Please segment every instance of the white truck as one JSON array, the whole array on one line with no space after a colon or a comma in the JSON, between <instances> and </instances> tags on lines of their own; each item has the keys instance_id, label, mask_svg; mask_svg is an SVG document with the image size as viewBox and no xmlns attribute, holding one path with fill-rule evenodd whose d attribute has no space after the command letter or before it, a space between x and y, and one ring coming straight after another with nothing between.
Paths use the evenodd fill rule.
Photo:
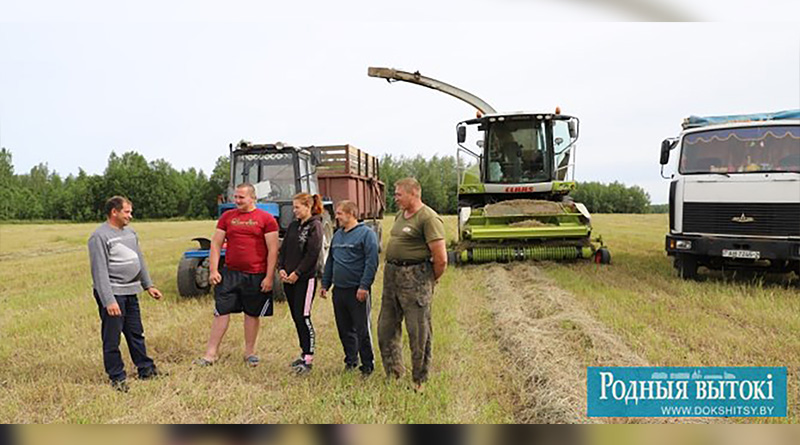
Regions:
<instances>
[{"instance_id":1,"label":"white truck","mask_svg":"<svg viewBox=\"0 0 800 445\"><path fill-rule=\"evenodd\" d=\"M699 265L716 270L759 268L778 273L794 272L800 276L800 109L773 113L730 116L700 117L693 116L684 120L682 133L677 137L662 141L660 162L663 176L664 166L670 164L670 153L675 151L669 192L669 232L666 238L666 250L681 278L696 279Z\"/></svg>"}]
</instances>

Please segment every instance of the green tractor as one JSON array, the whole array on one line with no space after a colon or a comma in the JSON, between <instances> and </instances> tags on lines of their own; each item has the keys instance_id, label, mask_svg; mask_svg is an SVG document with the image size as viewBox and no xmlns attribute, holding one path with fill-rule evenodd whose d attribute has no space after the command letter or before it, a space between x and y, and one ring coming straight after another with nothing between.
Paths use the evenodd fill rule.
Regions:
<instances>
[{"instance_id":1,"label":"green tractor","mask_svg":"<svg viewBox=\"0 0 800 445\"><path fill-rule=\"evenodd\" d=\"M413 83L443 92L467 102L478 110L477 117L457 123L457 164L461 169L458 178L458 241L449 252L449 261L454 264L532 260L555 260L588 259L604 264L610 263L611 257L601 238L591 239L591 216L584 205L573 201L568 194L575 189L574 175L575 143L578 138L579 119L560 113L559 108L552 113L538 113L524 112L500 113L477 96L442 82L414 73L385 68L371 68L367 71L369 76ZM469 148L472 143L477 149Z\"/></svg>"}]
</instances>

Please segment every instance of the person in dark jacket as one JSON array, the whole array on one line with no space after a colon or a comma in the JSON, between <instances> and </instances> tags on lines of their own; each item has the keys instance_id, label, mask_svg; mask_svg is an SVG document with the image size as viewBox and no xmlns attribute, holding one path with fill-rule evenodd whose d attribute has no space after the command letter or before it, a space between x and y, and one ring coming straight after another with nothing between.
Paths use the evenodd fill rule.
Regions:
<instances>
[{"instance_id":1,"label":"person in dark jacket","mask_svg":"<svg viewBox=\"0 0 800 445\"><path fill-rule=\"evenodd\" d=\"M325 299L327 291L333 285L333 300L334 312L338 333L344 350L345 372L359 368L363 376L369 376L374 370L374 358L370 327L371 298L370 291L378 266L378 242L374 231L357 220L358 209L355 202L344 200L337 203L336 218L341 227L334 235L325 265L320 296ZM359 355L362 366L358 367Z\"/></svg>"},{"instance_id":2,"label":"person in dark jacket","mask_svg":"<svg viewBox=\"0 0 800 445\"><path fill-rule=\"evenodd\" d=\"M311 195L302 193L293 196L293 211L296 218L287 229L279 254L278 268L292 317L296 327L302 352L300 358L291 363L291 368L298 374L305 374L311 371L315 344L315 334L311 318L311 309L316 287L317 265L323 241L323 233L322 216L323 208L320 195Z\"/></svg>"}]
</instances>

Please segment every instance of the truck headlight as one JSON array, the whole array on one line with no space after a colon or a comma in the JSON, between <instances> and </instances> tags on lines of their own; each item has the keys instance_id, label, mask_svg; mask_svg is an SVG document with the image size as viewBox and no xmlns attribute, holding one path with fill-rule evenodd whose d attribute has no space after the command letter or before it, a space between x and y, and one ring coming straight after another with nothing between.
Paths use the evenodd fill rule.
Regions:
<instances>
[{"instance_id":1,"label":"truck headlight","mask_svg":"<svg viewBox=\"0 0 800 445\"><path fill-rule=\"evenodd\" d=\"M692 242L688 240L677 240L676 243L676 248L680 250L690 250L692 247Z\"/></svg>"}]
</instances>

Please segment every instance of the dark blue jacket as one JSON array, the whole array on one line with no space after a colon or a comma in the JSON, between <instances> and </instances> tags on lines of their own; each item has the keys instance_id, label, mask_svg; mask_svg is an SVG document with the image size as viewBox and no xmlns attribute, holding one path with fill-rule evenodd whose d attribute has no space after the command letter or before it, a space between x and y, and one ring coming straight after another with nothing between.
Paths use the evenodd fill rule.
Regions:
<instances>
[{"instance_id":1,"label":"dark blue jacket","mask_svg":"<svg viewBox=\"0 0 800 445\"><path fill-rule=\"evenodd\" d=\"M378 248L377 237L373 231L362 223L360 223L348 232L341 228L334 233L325 267L322 282L323 288L327 290L333 285L342 288L357 288L369 290L374 280L378 265Z\"/></svg>"}]
</instances>

